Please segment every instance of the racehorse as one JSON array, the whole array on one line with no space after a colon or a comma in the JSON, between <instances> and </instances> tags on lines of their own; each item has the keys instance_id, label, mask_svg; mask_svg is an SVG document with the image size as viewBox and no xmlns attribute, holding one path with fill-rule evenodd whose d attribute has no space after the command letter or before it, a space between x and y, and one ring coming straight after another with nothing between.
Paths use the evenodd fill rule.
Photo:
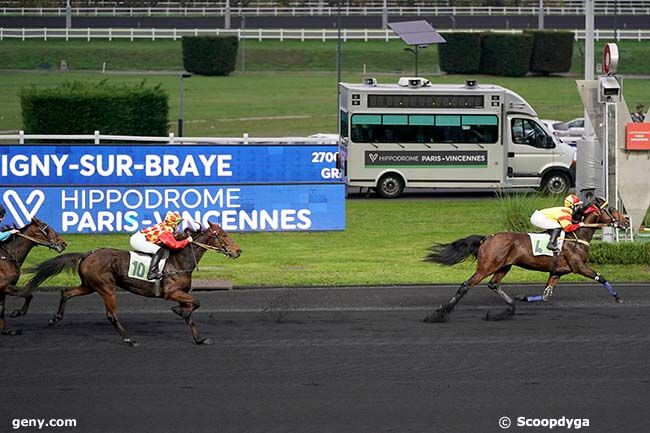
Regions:
<instances>
[{"instance_id":1,"label":"racehorse","mask_svg":"<svg viewBox=\"0 0 650 433\"><path fill-rule=\"evenodd\" d=\"M469 290L491 274L488 287L499 295L506 302L506 308L503 312L496 314L487 313L486 320L504 320L512 318L515 312L514 300L498 286L513 265L526 269L548 272L549 276L543 296L532 296L519 298L530 302L549 299L561 276L571 273L579 274L603 284L614 298L616 302L622 302L618 294L607 280L602 275L591 268L588 263L589 245L597 228L608 226L627 228L630 221L617 210L608 205L604 198L596 198L576 215L585 224L580 229L565 236L562 250L558 256L534 256L529 235L525 233L503 232L487 236L474 235L446 244L436 244L430 248L430 253L424 260L451 266L461 262L472 254L477 260L477 267L473 275L461 285L456 294L445 304L440 305L435 311L424 319L425 322L444 322L455 306Z\"/></svg>"},{"instance_id":2,"label":"racehorse","mask_svg":"<svg viewBox=\"0 0 650 433\"><path fill-rule=\"evenodd\" d=\"M196 326L191 317L193 311L200 307L200 303L188 293L191 289L192 273L206 250L213 250L221 253L230 258L240 257L241 250L234 240L217 224L209 222L207 227L198 231L186 230L194 240L181 250L171 251L163 272L163 279L158 283L129 277L130 255L129 251L107 248L102 248L83 253L73 253L65 254L43 262L30 272L35 273L26 286L30 289L38 286L49 278L63 271L76 268L81 282L79 286L67 289L62 291L58 310L49 323L51 327L63 319L66 302L71 298L97 292L104 301L107 318L120 335L125 343L131 346L137 346L136 342L128 337L117 315L116 292L117 286L144 297L155 297L178 302L178 306L172 307L173 312L183 318L190 328L193 339L196 344L211 344L211 339L200 337Z\"/></svg>"},{"instance_id":3,"label":"racehorse","mask_svg":"<svg viewBox=\"0 0 650 433\"><path fill-rule=\"evenodd\" d=\"M0 244L0 333L7 335L15 335L21 332L6 329L5 320L5 301L7 295L24 297L24 303L22 307L12 312L11 317L17 317L27 313L33 295L18 290L15 286L19 280L21 267L32 248L39 245L46 246L60 253L64 250L67 244L50 226L34 217L31 222L20 229L17 233L13 234L5 241Z\"/></svg>"}]
</instances>

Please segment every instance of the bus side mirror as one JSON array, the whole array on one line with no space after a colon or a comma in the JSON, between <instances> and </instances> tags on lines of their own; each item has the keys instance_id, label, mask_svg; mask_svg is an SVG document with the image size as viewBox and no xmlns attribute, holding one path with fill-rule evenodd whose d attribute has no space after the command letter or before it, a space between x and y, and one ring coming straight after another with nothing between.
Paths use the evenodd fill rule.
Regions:
<instances>
[{"instance_id":1,"label":"bus side mirror","mask_svg":"<svg viewBox=\"0 0 650 433\"><path fill-rule=\"evenodd\" d=\"M547 135L546 138L546 147L550 149L555 148L555 143L552 137Z\"/></svg>"}]
</instances>

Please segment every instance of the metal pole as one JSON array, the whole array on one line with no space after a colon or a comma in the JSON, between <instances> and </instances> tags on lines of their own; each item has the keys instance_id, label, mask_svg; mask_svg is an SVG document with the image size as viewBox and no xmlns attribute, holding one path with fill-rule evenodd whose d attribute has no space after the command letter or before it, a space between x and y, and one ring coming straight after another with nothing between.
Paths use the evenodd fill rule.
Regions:
<instances>
[{"instance_id":1,"label":"metal pole","mask_svg":"<svg viewBox=\"0 0 650 433\"><path fill-rule=\"evenodd\" d=\"M71 5L70 0L67 0L66 5L66 28L68 29L72 27L71 16Z\"/></svg>"},{"instance_id":2,"label":"metal pole","mask_svg":"<svg viewBox=\"0 0 650 433\"><path fill-rule=\"evenodd\" d=\"M178 131L178 137L183 137L183 121L184 89L184 82L183 75L181 72L180 78L179 101L179 108Z\"/></svg>"},{"instance_id":3,"label":"metal pole","mask_svg":"<svg viewBox=\"0 0 650 433\"><path fill-rule=\"evenodd\" d=\"M585 52L585 80L594 80L594 0L585 0ZM584 111L585 125L584 132L585 136L594 136L594 131L591 122L587 122L588 117L587 110Z\"/></svg>"},{"instance_id":4,"label":"metal pole","mask_svg":"<svg viewBox=\"0 0 650 433\"><path fill-rule=\"evenodd\" d=\"M418 45L415 45L415 77L418 77Z\"/></svg>"},{"instance_id":5,"label":"metal pole","mask_svg":"<svg viewBox=\"0 0 650 433\"><path fill-rule=\"evenodd\" d=\"M538 29L543 30L544 28L544 5L543 0L539 0L538 22Z\"/></svg>"},{"instance_id":6,"label":"metal pole","mask_svg":"<svg viewBox=\"0 0 650 433\"><path fill-rule=\"evenodd\" d=\"M246 16L242 15L241 20L241 71L245 73L245 21L245 17Z\"/></svg>"},{"instance_id":7,"label":"metal pole","mask_svg":"<svg viewBox=\"0 0 650 433\"><path fill-rule=\"evenodd\" d=\"M342 0L338 0L337 5L337 40L336 53L337 75L337 105L338 103L338 86L341 81L341 70L342 66L341 51L341 6Z\"/></svg>"},{"instance_id":8,"label":"metal pole","mask_svg":"<svg viewBox=\"0 0 650 433\"><path fill-rule=\"evenodd\" d=\"M387 29L387 22L388 18L387 7L387 0L383 0L382 15L382 29Z\"/></svg>"},{"instance_id":9,"label":"metal pole","mask_svg":"<svg viewBox=\"0 0 650 433\"><path fill-rule=\"evenodd\" d=\"M224 27L227 31L231 29L231 15L230 0L226 0L225 6L224 17Z\"/></svg>"}]
</instances>

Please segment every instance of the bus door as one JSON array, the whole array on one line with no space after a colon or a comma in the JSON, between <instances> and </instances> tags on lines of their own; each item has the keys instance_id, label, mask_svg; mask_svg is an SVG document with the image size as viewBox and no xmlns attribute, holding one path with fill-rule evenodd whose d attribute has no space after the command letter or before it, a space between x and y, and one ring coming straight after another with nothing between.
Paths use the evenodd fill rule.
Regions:
<instances>
[{"instance_id":1,"label":"bus door","mask_svg":"<svg viewBox=\"0 0 650 433\"><path fill-rule=\"evenodd\" d=\"M509 132L510 137L507 150L508 154L508 177L519 178L536 178L540 176L543 168L554 162L555 156L555 145L552 139L536 121L529 118L509 116Z\"/></svg>"}]
</instances>

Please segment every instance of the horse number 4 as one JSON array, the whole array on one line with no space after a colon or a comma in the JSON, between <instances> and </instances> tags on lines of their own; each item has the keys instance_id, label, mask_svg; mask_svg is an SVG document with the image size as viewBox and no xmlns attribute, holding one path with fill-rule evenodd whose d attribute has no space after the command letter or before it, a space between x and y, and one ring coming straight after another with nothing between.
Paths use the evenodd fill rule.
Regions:
<instances>
[{"instance_id":1,"label":"horse number 4","mask_svg":"<svg viewBox=\"0 0 650 433\"><path fill-rule=\"evenodd\" d=\"M540 240L537 240L535 244L535 252L538 253L542 253L544 251L540 244Z\"/></svg>"}]
</instances>

